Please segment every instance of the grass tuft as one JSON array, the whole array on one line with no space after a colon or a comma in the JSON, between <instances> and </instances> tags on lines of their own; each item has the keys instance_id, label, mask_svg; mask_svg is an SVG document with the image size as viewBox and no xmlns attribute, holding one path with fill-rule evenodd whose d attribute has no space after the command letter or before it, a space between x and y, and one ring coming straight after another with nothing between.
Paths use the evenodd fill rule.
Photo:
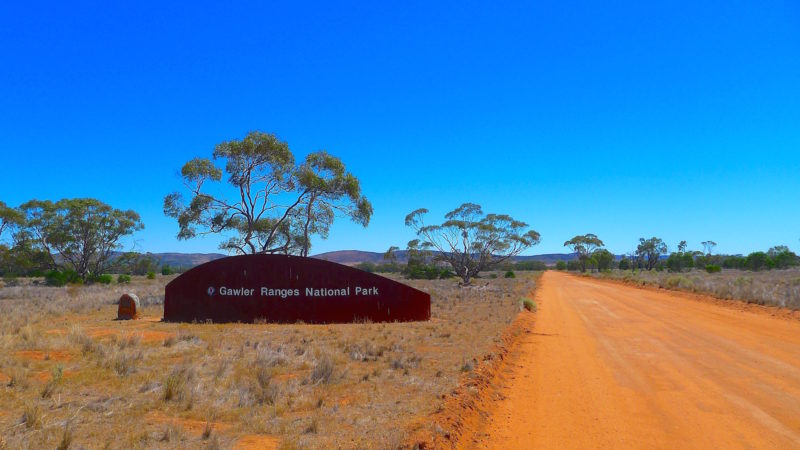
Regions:
<instances>
[{"instance_id":1,"label":"grass tuft","mask_svg":"<svg viewBox=\"0 0 800 450\"><path fill-rule=\"evenodd\" d=\"M525 309L532 312L536 312L537 310L537 304L531 299L527 297L525 297L521 299L522 304Z\"/></svg>"},{"instance_id":2,"label":"grass tuft","mask_svg":"<svg viewBox=\"0 0 800 450\"><path fill-rule=\"evenodd\" d=\"M326 384L330 382L334 371L334 362L328 355L324 355L316 360L312 371L310 375L310 382L313 384L321 383Z\"/></svg>"}]
</instances>

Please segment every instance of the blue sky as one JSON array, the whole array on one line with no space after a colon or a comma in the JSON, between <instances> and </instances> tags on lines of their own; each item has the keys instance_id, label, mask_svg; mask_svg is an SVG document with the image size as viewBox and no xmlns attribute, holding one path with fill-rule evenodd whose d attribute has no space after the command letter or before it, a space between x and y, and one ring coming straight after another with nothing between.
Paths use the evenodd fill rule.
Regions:
<instances>
[{"instance_id":1,"label":"blue sky","mask_svg":"<svg viewBox=\"0 0 800 450\"><path fill-rule=\"evenodd\" d=\"M716 240L719 252L744 253L778 244L800 247L800 5L795 0L754 2L613 2L417 2L305 2L155 3L13 2L0 6L0 199L15 206L31 198L95 197L117 207L140 212L146 228L135 236L138 251L215 252L215 238L176 241L177 224L161 212L163 196L181 187L177 173L183 163L195 156L209 156L216 142L242 137L251 129L274 132L289 143L297 158L322 148L342 158L374 205L375 213L367 230L339 220L327 241L315 241L312 253L342 249L384 250L390 245L402 246L414 236L403 224L404 215L420 206L429 208L433 220L466 201L480 203L487 212L509 213L542 233L542 242L526 254L562 252L564 240L593 231L617 254L633 250L639 237L660 236L673 247L684 238L694 250L706 239Z\"/></svg>"}]
</instances>

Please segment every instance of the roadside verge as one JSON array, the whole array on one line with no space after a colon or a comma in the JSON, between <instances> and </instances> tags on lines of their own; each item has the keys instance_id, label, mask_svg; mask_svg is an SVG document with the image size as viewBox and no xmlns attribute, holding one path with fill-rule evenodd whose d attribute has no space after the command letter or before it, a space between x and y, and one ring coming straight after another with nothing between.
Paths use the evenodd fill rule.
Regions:
<instances>
[{"instance_id":1,"label":"roadside verge","mask_svg":"<svg viewBox=\"0 0 800 450\"><path fill-rule=\"evenodd\" d=\"M499 377L503 369L514 357L516 348L525 334L532 332L536 315L528 310L523 309L502 333L497 342L487 354L483 355L480 361L473 360L474 369L462 375L456 388L448 394L443 395L443 404L436 412L422 419L424 422L406 443L414 449L454 449L460 444L470 441L479 431L484 420L491 412L493 406L499 399ZM532 299L534 291L527 294Z\"/></svg>"}]
</instances>

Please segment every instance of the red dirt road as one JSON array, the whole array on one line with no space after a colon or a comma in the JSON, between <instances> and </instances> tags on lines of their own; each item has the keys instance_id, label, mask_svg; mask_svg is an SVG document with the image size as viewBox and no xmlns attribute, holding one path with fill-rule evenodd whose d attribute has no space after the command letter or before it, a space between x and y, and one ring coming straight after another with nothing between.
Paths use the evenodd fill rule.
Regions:
<instances>
[{"instance_id":1,"label":"red dirt road","mask_svg":"<svg viewBox=\"0 0 800 450\"><path fill-rule=\"evenodd\" d=\"M490 409L494 412L476 433L459 443L462 448L524 449L535 448L800 448L800 323L690 299L678 293L650 291L547 271L535 296L539 309L533 331L524 337L515 359L500 376L502 399Z\"/></svg>"}]
</instances>

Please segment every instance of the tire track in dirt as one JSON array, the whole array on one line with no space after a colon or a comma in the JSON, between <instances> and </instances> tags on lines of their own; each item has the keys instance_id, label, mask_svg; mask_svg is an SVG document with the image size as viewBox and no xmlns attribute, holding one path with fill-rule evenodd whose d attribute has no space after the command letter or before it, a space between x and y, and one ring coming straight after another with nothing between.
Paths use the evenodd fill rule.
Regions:
<instances>
[{"instance_id":1,"label":"tire track in dirt","mask_svg":"<svg viewBox=\"0 0 800 450\"><path fill-rule=\"evenodd\" d=\"M800 448L800 323L694 300L677 293L645 290L549 271L543 276L535 297L539 307L533 333L526 335L516 348L517 353L500 378L500 401L490 407L491 414L478 432L458 443L459 448L730 448Z\"/></svg>"}]
</instances>

